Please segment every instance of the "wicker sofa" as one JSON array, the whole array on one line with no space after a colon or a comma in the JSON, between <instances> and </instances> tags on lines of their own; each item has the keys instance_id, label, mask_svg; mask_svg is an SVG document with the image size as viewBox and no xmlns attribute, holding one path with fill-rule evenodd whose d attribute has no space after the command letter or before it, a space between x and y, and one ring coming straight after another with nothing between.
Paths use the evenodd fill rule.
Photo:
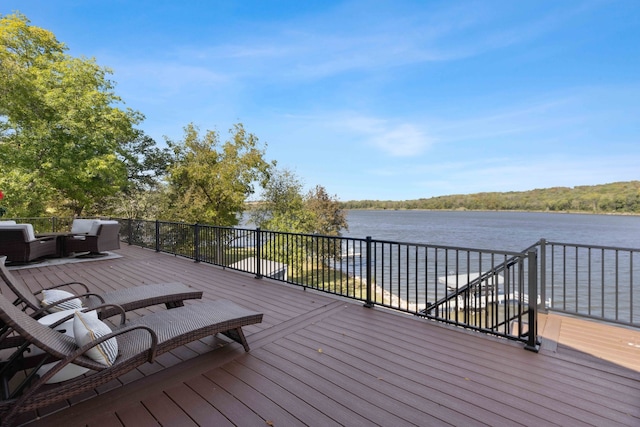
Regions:
<instances>
[{"instance_id":1,"label":"wicker sofa","mask_svg":"<svg viewBox=\"0 0 640 427\"><path fill-rule=\"evenodd\" d=\"M57 243L55 237L44 237L36 238L32 224L17 224L13 221L2 221L0 224L0 256L5 255L8 262L15 263L25 263L45 257L59 255Z\"/></svg>"}]
</instances>

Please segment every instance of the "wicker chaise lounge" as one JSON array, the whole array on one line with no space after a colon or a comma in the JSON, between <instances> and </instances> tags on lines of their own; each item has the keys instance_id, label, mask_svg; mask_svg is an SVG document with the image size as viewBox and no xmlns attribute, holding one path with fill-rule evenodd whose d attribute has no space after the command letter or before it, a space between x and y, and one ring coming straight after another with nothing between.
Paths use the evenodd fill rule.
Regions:
<instances>
[{"instance_id":1,"label":"wicker chaise lounge","mask_svg":"<svg viewBox=\"0 0 640 427\"><path fill-rule=\"evenodd\" d=\"M170 310L164 310L134 319L114 328L112 332L79 348L75 339L41 324L0 295L0 341L11 335L24 339L23 344L15 349L11 357L0 364L1 382L3 395L0 404L0 415L1 425L11 425L14 417L20 413L47 406L95 388L110 381L143 364L154 361L155 357L187 343L219 333L223 333L243 345L245 351L250 351L242 330L243 326L260 323L263 315L243 308L231 302L222 300L199 302ZM86 351L114 337L117 341L118 354L111 366L100 363L87 355ZM46 384L52 377L70 364L90 369L88 374L54 384ZM41 365L52 362L56 364L41 377L27 378L16 386L9 388L8 384L15 384L16 372L35 372ZM25 357L25 352L30 346L35 346L44 351L44 356ZM36 360L40 363L32 366Z\"/></svg>"},{"instance_id":2,"label":"wicker chaise lounge","mask_svg":"<svg viewBox=\"0 0 640 427\"><path fill-rule=\"evenodd\" d=\"M180 283L168 283L143 285L115 290L99 294L91 293L90 289L84 284L79 282L71 282L55 286L47 289L58 289L62 287L76 285L82 287L84 291L82 301L84 307L91 308L106 304L114 304L122 307L125 311L129 311L150 306L164 304L168 309L183 306L186 299L201 299L203 293ZM22 281L18 281L5 266L5 257L0 256L0 277L17 298L15 304L20 305L33 317L37 318L48 313L49 306L43 306L41 301L37 296L41 291L34 294ZM105 317L109 317L117 312L114 307L106 308L101 315ZM68 297L57 302L64 302L73 297Z\"/></svg>"}]
</instances>

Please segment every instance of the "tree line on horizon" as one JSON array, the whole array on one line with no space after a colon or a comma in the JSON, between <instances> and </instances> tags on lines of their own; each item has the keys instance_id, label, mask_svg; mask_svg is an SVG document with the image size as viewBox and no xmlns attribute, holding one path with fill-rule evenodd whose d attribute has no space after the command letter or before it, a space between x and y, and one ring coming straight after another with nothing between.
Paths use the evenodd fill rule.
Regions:
<instances>
[{"instance_id":1,"label":"tree line on horizon","mask_svg":"<svg viewBox=\"0 0 640 427\"><path fill-rule=\"evenodd\" d=\"M451 195L400 201L361 200L340 202L340 206L344 209L414 209L437 210L486 210L561 212L628 214L640 214L640 181L629 181L589 186L557 187L515 192L484 192L480 193Z\"/></svg>"}]
</instances>

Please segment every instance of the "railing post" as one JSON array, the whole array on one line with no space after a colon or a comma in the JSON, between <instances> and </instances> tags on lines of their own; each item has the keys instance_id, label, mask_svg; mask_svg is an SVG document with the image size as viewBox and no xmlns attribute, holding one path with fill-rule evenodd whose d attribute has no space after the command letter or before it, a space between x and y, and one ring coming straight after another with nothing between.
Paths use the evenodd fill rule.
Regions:
<instances>
[{"instance_id":1,"label":"railing post","mask_svg":"<svg viewBox=\"0 0 640 427\"><path fill-rule=\"evenodd\" d=\"M366 300L364 306L370 308L374 306L372 299L372 285L373 287L372 279L372 275L371 262L372 264L371 255L371 250L372 240L371 236L367 236L366 239Z\"/></svg>"},{"instance_id":2,"label":"railing post","mask_svg":"<svg viewBox=\"0 0 640 427\"><path fill-rule=\"evenodd\" d=\"M220 228L216 226L214 229L215 231L215 238L214 251L215 249L214 258L214 264L220 265L226 267L223 257L223 250L221 232Z\"/></svg>"},{"instance_id":3,"label":"railing post","mask_svg":"<svg viewBox=\"0 0 640 427\"><path fill-rule=\"evenodd\" d=\"M133 237L133 222L132 218L128 218L127 220L128 224L128 245L132 245Z\"/></svg>"},{"instance_id":4,"label":"railing post","mask_svg":"<svg viewBox=\"0 0 640 427\"><path fill-rule=\"evenodd\" d=\"M536 352L539 352L539 345L537 339L537 300L538 296L537 285L537 270L538 266L537 259L537 250L531 250L527 253L528 263L528 305L527 309L528 315L528 339L524 349Z\"/></svg>"},{"instance_id":5,"label":"railing post","mask_svg":"<svg viewBox=\"0 0 640 427\"><path fill-rule=\"evenodd\" d=\"M160 225L159 220L156 219L155 224L155 248L156 252L160 252Z\"/></svg>"},{"instance_id":6,"label":"railing post","mask_svg":"<svg viewBox=\"0 0 640 427\"><path fill-rule=\"evenodd\" d=\"M258 279L262 278L261 269L261 231L260 227L256 228L255 247L255 258L256 262L255 269L256 273L255 278Z\"/></svg>"},{"instance_id":7,"label":"railing post","mask_svg":"<svg viewBox=\"0 0 640 427\"><path fill-rule=\"evenodd\" d=\"M198 263L200 259L200 227L197 221L194 225L194 262Z\"/></svg>"},{"instance_id":8,"label":"railing post","mask_svg":"<svg viewBox=\"0 0 640 427\"><path fill-rule=\"evenodd\" d=\"M540 295L541 301L539 307L543 312L547 313L546 300L547 302L546 295L546 239L542 238L539 243L540 243L540 258L539 262L540 268L539 273L540 291Z\"/></svg>"}]
</instances>

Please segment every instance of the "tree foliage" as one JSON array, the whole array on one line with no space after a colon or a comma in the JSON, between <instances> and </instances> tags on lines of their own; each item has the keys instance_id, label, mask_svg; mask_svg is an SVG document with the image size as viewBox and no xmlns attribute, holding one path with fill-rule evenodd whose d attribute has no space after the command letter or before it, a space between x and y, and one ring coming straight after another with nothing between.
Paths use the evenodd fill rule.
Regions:
<instances>
[{"instance_id":1,"label":"tree foliage","mask_svg":"<svg viewBox=\"0 0 640 427\"><path fill-rule=\"evenodd\" d=\"M424 199L401 201L379 201L373 200L351 201L341 203L341 207L345 209L410 209L459 210L463 209L474 210L509 210L565 212L606 213L640 213L640 181L630 181L590 186L558 187L520 192L496 192L443 196Z\"/></svg>"},{"instance_id":2,"label":"tree foliage","mask_svg":"<svg viewBox=\"0 0 640 427\"><path fill-rule=\"evenodd\" d=\"M8 206L13 215L40 215L47 209L53 213L69 212L80 215L85 208L104 198L116 193L127 185L127 169L122 160L123 144L136 138L134 126L142 120L142 115L130 109L121 109L116 106L122 101L114 92L114 84L107 78L111 71L96 64L94 59L76 58L66 54L67 47L50 32L31 25L23 14L0 16L0 162L2 166L0 185L5 191Z\"/></svg>"},{"instance_id":3,"label":"tree foliage","mask_svg":"<svg viewBox=\"0 0 640 427\"><path fill-rule=\"evenodd\" d=\"M253 207L250 217L252 222L262 228L274 231L279 231L295 233L318 234L333 236L340 236L342 230L348 228L345 212L340 208L340 204L335 197L330 197L324 188L318 185L303 196L303 183L290 171L285 169L274 173L264 189L261 202Z\"/></svg>"},{"instance_id":4,"label":"tree foliage","mask_svg":"<svg viewBox=\"0 0 640 427\"><path fill-rule=\"evenodd\" d=\"M304 202L302 194L302 185L295 175L288 170L279 170L274 172L264 187L260 203L254 206L251 212L251 221L259 227L269 230L297 233L307 233L309 222L311 218L310 213L304 209Z\"/></svg>"},{"instance_id":5,"label":"tree foliage","mask_svg":"<svg viewBox=\"0 0 640 427\"><path fill-rule=\"evenodd\" d=\"M332 197L328 194L325 188L317 184L313 189L309 190L305 198L305 209L311 213L310 231L313 233L340 237L342 230L348 230L348 225L345 212L341 207L336 196Z\"/></svg>"},{"instance_id":6,"label":"tree foliage","mask_svg":"<svg viewBox=\"0 0 640 427\"><path fill-rule=\"evenodd\" d=\"M310 266L309 260L335 258L339 257L342 250L340 241L332 238L314 238L313 234L328 236L340 236L342 230L348 228L345 213L339 208L339 203L335 198L331 198L322 186L317 186L304 195L302 194L303 185L293 173L286 169L274 172L264 189L261 202L253 206L250 217L252 222L264 230L279 231L266 244L269 248L267 252L276 261L287 263L295 277L303 277L312 278L318 266Z\"/></svg>"},{"instance_id":7,"label":"tree foliage","mask_svg":"<svg viewBox=\"0 0 640 427\"><path fill-rule=\"evenodd\" d=\"M118 156L126 168L127 180L127 185L114 195L99 201L90 209L91 213L130 218L153 219L158 218L162 212L164 189L162 183L172 158L170 150L166 148L158 148L154 139L141 132L135 139L127 142L120 147Z\"/></svg>"},{"instance_id":8,"label":"tree foliage","mask_svg":"<svg viewBox=\"0 0 640 427\"><path fill-rule=\"evenodd\" d=\"M230 139L221 143L219 132L209 130L202 137L196 125L190 124L184 128L184 140L176 142L167 139L167 143L174 155L168 171L167 207L164 214L169 218L190 222L196 222L227 226L237 225L239 214L243 212L247 197L254 193L256 184L265 185L269 178L271 169L275 166L275 162L269 163L264 159L265 151L256 136L246 132L242 124L237 124L229 131Z\"/></svg>"}]
</instances>

